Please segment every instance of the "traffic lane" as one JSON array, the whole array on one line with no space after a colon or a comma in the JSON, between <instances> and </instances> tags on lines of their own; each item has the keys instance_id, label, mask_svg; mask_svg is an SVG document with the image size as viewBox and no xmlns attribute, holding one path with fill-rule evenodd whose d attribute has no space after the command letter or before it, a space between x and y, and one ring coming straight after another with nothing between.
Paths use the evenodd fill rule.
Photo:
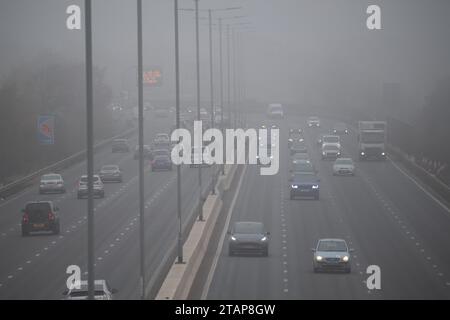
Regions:
<instances>
[{"instance_id":1,"label":"traffic lane","mask_svg":"<svg viewBox=\"0 0 450 320\"><path fill-rule=\"evenodd\" d=\"M119 184L113 183L105 183L105 189L106 199L102 200L95 200L96 204L108 201L112 194L116 194L126 186L132 179L136 180L137 172L137 161L132 159L132 153L123 153L117 154L111 153L110 148L99 153L95 154L95 163L98 163L97 167L107 163L112 163L119 164L122 168L124 176L124 182ZM53 241L53 237L35 237L33 241L20 238L20 229L21 213L18 209L16 215L9 215L15 220L14 225L15 227L12 232L1 237L0 246L0 252L6 252L12 247L16 249L12 256L8 256L8 260L16 264L15 258L20 259L24 252L35 251L42 247L49 247ZM76 225L79 221L79 212L84 210L85 202L80 200L79 205L66 207L66 203L76 196L76 188L68 189L69 192L61 197L56 198L52 195L44 195L28 199L47 200L53 200L60 209L60 216L62 229L63 233L66 225ZM66 175L70 178L79 180L80 172L85 172L85 163L81 163L70 169L71 175ZM6 263L0 264L0 274L3 274ZM26 244L27 248L21 247L22 242ZM153 127L152 134L159 128ZM75 187L76 183L67 182ZM72 209L76 209L76 213L72 214ZM23 203L19 205L23 208ZM14 201L18 203L19 199Z\"/></svg>"},{"instance_id":2,"label":"traffic lane","mask_svg":"<svg viewBox=\"0 0 450 320\"><path fill-rule=\"evenodd\" d=\"M426 252L426 259L433 268L436 275L440 278L443 283L450 285L450 258L448 253L450 250L450 236L446 231L450 226L450 215L446 208L443 207L429 195L428 195L420 188L408 177L396 166L401 166L388 159L388 161L380 162L358 162L358 167L363 177L374 193L392 215L397 216L396 222L401 225L402 230L408 235L410 241L422 252ZM353 154L357 154L357 148L356 143L350 143L350 141L344 141L344 147Z\"/></svg>"},{"instance_id":3,"label":"traffic lane","mask_svg":"<svg viewBox=\"0 0 450 320\"><path fill-rule=\"evenodd\" d=\"M35 299L56 299L60 298L60 291L64 289L65 282L67 277L65 271L68 265L75 264L86 270L86 258L85 254L87 245L85 235L85 229L77 233L67 242L70 242L70 247L59 246L56 251L51 251L52 255L45 257L45 260L41 260L37 267L34 267L31 273L22 274L20 278L15 281L12 289L5 287L7 298L22 299L28 298ZM100 222L96 222L96 233L95 237L96 247L96 264L102 263L105 256L113 256L115 248L120 248L127 234L131 232L137 232L136 228L137 224L137 217L129 214L131 211L137 214L138 210L137 191L137 184L134 184L135 190L131 194L136 196L129 200L130 192L123 194L124 198L118 198L115 202L110 204L111 210L108 214L108 224L104 224L105 218ZM30 296L24 296L22 292L24 285L30 286L29 283L33 283L32 288L39 288ZM59 275L58 279L47 281L45 277L36 277L37 274L43 275L48 274ZM161 189L149 191L153 195L159 192L162 195ZM187 185L183 186L192 185L192 181L186 178ZM162 186L162 184L154 183L153 186ZM163 177L164 173L160 171L159 176ZM163 211L160 215L167 217ZM131 222L135 226L129 226ZM134 203L135 207L129 206ZM111 243L115 246L111 248ZM104 252L108 249L108 253Z\"/></svg>"},{"instance_id":4,"label":"traffic lane","mask_svg":"<svg viewBox=\"0 0 450 320\"><path fill-rule=\"evenodd\" d=\"M360 256L351 260L352 272L347 274L341 272L329 273L313 273L313 254L310 248L315 248L319 239L324 238L341 238L347 241L349 247L359 251L359 246L354 239L353 233L346 223L344 211L339 206L333 190L330 186L328 173L323 168L329 164L320 160L320 151L316 152L315 141L306 133L306 142L311 160L315 164L320 180L320 200L290 200L288 177L290 173L286 169L284 178L284 189L287 217L288 244L287 248L288 252L289 299L370 299L374 297L367 295L367 290L363 282L362 267L366 260ZM284 151L284 159L287 165L290 161L290 156Z\"/></svg>"},{"instance_id":5,"label":"traffic lane","mask_svg":"<svg viewBox=\"0 0 450 320\"><path fill-rule=\"evenodd\" d=\"M229 227L225 226L229 231L235 221L254 221L263 222L270 233L269 257L255 256L228 256L228 236L225 239L209 290L207 299L277 299L283 292L281 248L282 243L280 231L280 186L278 177L264 176L259 175L259 166L249 164L232 214Z\"/></svg>"},{"instance_id":6,"label":"traffic lane","mask_svg":"<svg viewBox=\"0 0 450 320\"><path fill-rule=\"evenodd\" d=\"M61 171L67 190L66 194L59 194L39 195L38 190L38 185L34 185L28 188L24 191L3 202L0 202L0 243L3 238L20 231L20 224L21 210L27 201L42 200L52 200L59 202L70 196L76 189L77 183L81 175L86 173L86 162L84 161ZM131 153L117 154L111 154L111 147L105 147L94 154L95 159L94 161L97 173L102 164L109 164L127 157ZM167 132L170 122L166 121L156 121L156 119L148 119L145 128L145 137L153 137L157 132ZM137 144L137 136L134 136L129 139L131 151L134 152L134 145Z\"/></svg>"},{"instance_id":7,"label":"traffic lane","mask_svg":"<svg viewBox=\"0 0 450 320\"><path fill-rule=\"evenodd\" d=\"M77 209L81 203L86 204L86 202L71 198L71 203L66 208L73 210L68 214L83 223L64 228L61 236L54 237L55 245L42 243L36 248L32 247L29 242L32 238L20 238L25 242L23 248L20 252L22 254L16 262L11 259L4 259L8 270L6 274L14 273L18 266L24 268L12 279L8 279L0 291L0 297L6 294L10 297L19 299L32 298L58 298L58 296L47 296L57 289L59 295L61 288L60 278L66 277L65 272L68 265L75 264L82 266L87 250L86 236L87 232L86 220ZM95 244L97 253L99 245L113 237L117 237L122 226L132 218L133 213L129 208L131 204L137 203L138 186L136 180L130 186L130 192L124 192L120 193L95 211ZM154 183L146 185L147 197L159 190L158 183ZM53 278L49 279L48 275L55 276L59 275L58 286L53 286ZM25 285L37 289L33 292L22 292ZM10 247L10 251L17 251L17 247ZM41 240L40 236L32 239ZM30 296L23 296L23 294L30 294ZM42 241L48 240L42 237ZM26 261L32 261L28 265Z\"/></svg>"},{"instance_id":8,"label":"traffic lane","mask_svg":"<svg viewBox=\"0 0 450 320\"><path fill-rule=\"evenodd\" d=\"M146 224L145 237L145 246L146 264L145 273L148 281L154 275L171 246L176 242L178 234L179 224L177 213L176 188L176 181L174 181L169 192L165 192L158 201L154 202L146 211L145 226ZM136 226L136 232L130 233L125 238L117 253L113 255L107 255L102 263L99 267L99 272L112 282L119 291L117 295L117 299L139 299L141 294L140 279L140 269L139 265L140 259L139 232ZM193 169L187 168L188 172L183 171L182 178L182 223L184 224L198 201L199 191L198 187L192 187L198 183L197 170ZM204 191L207 190L206 178L202 186ZM205 168L205 173L209 176L210 170Z\"/></svg>"},{"instance_id":9,"label":"traffic lane","mask_svg":"<svg viewBox=\"0 0 450 320\"><path fill-rule=\"evenodd\" d=\"M21 237L20 225L21 215L20 210L16 217L19 223L17 231L0 240L0 252L4 253L14 247L14 250L8 257L5 262L0 265L0 275L3 275L10 262L15 266L22 261L24 255L30 256L29 252L37 251L41 248L51 246L55 236L41 236ZM121 192L123 192L132 181L135 183L137 175L133 175L129 173L137 173L137 164L131 159L131 154L113 154L105 156L122 166L124 173L124 178L123 183L105 183L105 199L94 199L94 205L101 207L112 198L117 196ZM63 197L58 200L54 200L55 204L60 208L59 215L60 215L61 233L64 234L71 226L80 224L79 220L84 218L87 208L86 200L77 200L76 188ZM39 200L52 200L51 195L46 195L38 197Z\"/></svg>"},{"instance_id":10,"label":"traffic lane","mask_svg":"<svg viewBox=\"0 0 450 320\"><path fill-rule=\"evenodd\" d=\"M438 281L438 271L430 269L430 265L424 262L422 243L417 241L395 212L391 212L391 207L386 205L385 199L379 196L379 191L375 190L365 176L366 165L378 168L376 176L383 180L392 174L386 168L392 168L391 164L384 162L371 162L367 163L357 162L357 174L356 178L336 177L330 181L334 184L333 190L337 193L336 199L346 208L344 212L350 216L348 220L353 231L359 234L357 238L360 245L364 242L363 251L368 259L374 263L380 260L379 265L383 264L382 270L387 269L387 274L383 273L383 283L389 283L382 288L381 296L388 299L405 297L412 298L442 298L449 295L443 288L443 281ZM356 151L356 141L353 145L354 137L350 136L343 140L344 154L353 155ZM391 186L393 191L398 188L398 180L394 179L386 184ZM323 167L328 176L332 175L331 163ZM413 284L411 280L416 278L420 279ZM392 219L386 218L392 215ZM362 215L366 215L364 220Z\"/></svg>"}]
</instances>

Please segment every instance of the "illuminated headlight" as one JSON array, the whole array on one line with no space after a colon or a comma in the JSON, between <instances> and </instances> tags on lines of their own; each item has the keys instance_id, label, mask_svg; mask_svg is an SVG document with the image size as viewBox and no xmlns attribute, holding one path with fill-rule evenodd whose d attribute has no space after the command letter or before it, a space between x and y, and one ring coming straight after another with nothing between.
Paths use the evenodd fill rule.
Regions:
<instances>
[{"instance_id":1,"label":"illuminated headlight","mask_svg":"<svg viewBox=\"0 0 450 320\"><path fill-rule=\"evenodd\" d=\"M291 185L291 188L296 189L298 188L298 185Z\"/></svg>"},{"instance_id":2,"label":"illuminated headlight","mask_svg":"<svg viewBox=\"0 0 450 320\"><path fill-rule=\"evenodd\" d=\"M310 127L313 125L311 123L307 125Z\"/></svg>"},{"instance_id":3,"label":"illuminated headlight","mask_svg":"<svg viewBox=\"0 0 450 320\"><path fill-rule=\"evenodd\" d=\"M322 257L320 256L316 256L316 261L322 261Z\"/></svg>"},{"instance_id":4,"label":"illuminated headlight","mask_svg":"<svg viewBox=\"0 0 450 320\"><path fill-rule=\"evenodd\" d=\"M326 152L321 152L323 153L321 154L325 156L326 154Z\"/></svg>"},{"instance_id":5,"label":"illuminated headlight","mask_svg":"<svg viewBox=\"0 0 450 320\"><path fill-rule=\"evenodd\" d=\"M301 142L303 142L305 140L302 138L298 140Z\"/></svg>"},{"instance_id":6,"label":"illuminated headlight","mask_svg":"<svg viewBox=\"0 0 450 320\"><path fill-rule=\"evenodd\" d=\"M318 189L319 187L319 185L314 185L313 184L312 189Z\"/></svg>"},{"instance_id":7,"label":"illuminated headlight","mask_svg":"<svg viewBox=\"0 0 450 320\"><path fill-rule=\"evenodd\" d=\"M332 131L335 133L338 131L334 130Z\"/></svg>"},{"instance_id":8,"label":"illuminated headlight","mask_svg":"<svg viewBox=\"0 0 450 320\"><path fill-rule=\"evenodd\" d=\"M265 235L262 239L261 237L261 241L263 241L263 242L267 240L267 238Z\"/></svg>"},{"instance_id":9,"label":"illuminated headlight","mask_svg":"<svg viewBox=\"0 0 450 320\"><path fill-rule=\"evenodd\" d=\"M289 138L288 140L289 142L293 142L293 139Z\"/></svg>"},{"instance_id":10,"label":"illuminated headlight","mask_svg":"<svg viewBox=\"0 0 450 320\"><path fill-rule=\"evenodd\" d=\"M236 241L236 238L233 236L232 235L230 239L233 241Z\"/></svg>"},{"instance_id":11,"label":"illuminated headlight","mask_svg":"<svg viewBox=\"0 0 450 320\"><path fill-rule=\"evenodd\" d=\"M341 153L339 152L337 152L338 157Z\"/></svg>"},{"instance_id":12,"label":"illuminated headlight","mask_svg":"<svg viewBox=\"0 0 450 320\"><path fill-rule=\"evenodd\" d=\"M342 256L342 259L344 262L348 262L349 261L349 257L348 256L344 256L343 258Z\"/></svg>"},{"instance_id":13,"label":"illuminated headlight","mask_svg":"<svg viewBox=\"0 0 450 320\"><path fill-rule=\"evenodd\" d=\"M348 130L345 130L345 133L348 133Z\"/></svg>"},{"instance_id":14,"label":"illuminated headlight","mask_svg":"<svg viewBox=\"0 0 450 320\"><path fill-rule=\"evenodd\" d=\"M361 155L364 156L366 154L363 152L361 152Z\"/></svg>"},{"instance_id":15,"label":"illuminated headlight","mask_svg":"<svg viewBox=\"0 0 450 320\"><path fill-rule=\"evenodd\" d=\"M385 152L382 152L381 155L384 156L385 156Z\"/></svg>"}]
</instances>

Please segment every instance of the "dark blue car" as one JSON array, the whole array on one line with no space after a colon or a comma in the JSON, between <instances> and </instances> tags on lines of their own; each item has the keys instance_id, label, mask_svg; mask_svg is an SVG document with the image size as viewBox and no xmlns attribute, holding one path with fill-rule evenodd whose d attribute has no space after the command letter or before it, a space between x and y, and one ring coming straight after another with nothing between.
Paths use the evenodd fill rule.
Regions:
<instances>
[{"instance_id":1,"label":"dark blue car","mask_svg":"<svg viewBox=\"0 0 450 320\"><path fill-rule=\"evenodd\" d=\"M314 173L303 173L295 172L289 180L290 184L290 200L300 197L300 198L311 197L317 200L319 199L319 194L320 188L319 184L320 180Z\"/></svg>"}]
</instances>

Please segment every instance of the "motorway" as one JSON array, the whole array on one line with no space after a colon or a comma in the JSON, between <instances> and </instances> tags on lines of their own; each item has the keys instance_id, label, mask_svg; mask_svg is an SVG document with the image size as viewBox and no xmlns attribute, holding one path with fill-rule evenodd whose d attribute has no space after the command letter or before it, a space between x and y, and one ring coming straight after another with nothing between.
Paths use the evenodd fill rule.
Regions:
<instances>
[{"instance_id":1,"label":"motorway","mask_svg":"<svg viewBox=\"0 0 450 320\"><path fill-rule=\"evenodd\" d=\"M0 203L0 299L63 299L62 292L66 290L66 268L70 265L77 265L81 267L83 279L87 279L87 200L78 200L76 193L76 182L86 169L86 163L80 163L61 172L65 180L67 194L60 194L39 195L37 184ZM103 148L95 154L95 172L104 164L119 164L125 177L123 183L115 183L105 184L105 199L95 199L95 279L107 279L111 287L118 289L117 299L140 299L139 264L139 198L138 161L133 159L134 148L137 143L137 137L130 138L131 153L112 153L110 147ZM166 254L168 249L176 240L178 229L176 198L176 170L169 172L152 172L146 164L145 181L146 270L148 278L152 276ZM28 237L21 237L21 210L27 201L52 199L60 209L61 235L35 235ZM182 218L184 222L197 202L199 194L198 181L198 169L182 166ZM149 144L156 133L168 131L173 122L168 118L146 119L145 142ZM205 190L211 178L211 170L207 168L203 170L203 186Z\"/></svg>"},{"instance_id":2,"label":"motorway","mask_svg":"<svg viewBox=\"0 0 450 320\"><path fill-rule=\"evenodd\" d=\"M398 164L389 160L382 162L356 162L356 175L352 177L332 176L332 161L322 161L316 139L319 133L330 132L333 121L323 119L321 128L306 129L306 119L289 115L285 120L268 120L263 117L254 117L248 127L257 127L263 123L278 123L281 129L280 170L276 176L261 176L256 165L247 166L235 203L230 206L230 226L235 221L262 221L271 234L270 239L269 257L228 256L227 236L215 252L209 278L201 292L194 292L193 296L209 299L450 299L450 212L414 182ZM288 127L303 127L310 156L319 171L320 185L320 200L289 200L287 132ZM336 273L314 273L312 267L312 249L320 238L344 238L352 249L352 274ZM370 264L381 267L381 290L369 290L366 285L366 269ZM357 143L355 131L351 130L350 134L343 137L343 155L357 159ZM224 232L230 227L225 225Z\"/></svg>"}]
</instances>

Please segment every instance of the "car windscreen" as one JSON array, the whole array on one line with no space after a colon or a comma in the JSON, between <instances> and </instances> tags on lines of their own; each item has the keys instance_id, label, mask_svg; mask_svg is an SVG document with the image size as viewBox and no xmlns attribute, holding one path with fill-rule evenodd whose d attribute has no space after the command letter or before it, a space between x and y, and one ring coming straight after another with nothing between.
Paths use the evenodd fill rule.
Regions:
<instances>
[{"instance_id":1,"label":"car windscreen","mask_svg":"<svg viewBox=\"0 0 450 320\"><path fill-rule=\"evenodd\" d=\"M87 176L84 176L80 178L80 182L86 184L87 184L88 180ZM93 179L94 183L96 183L100 181L100 180L98 176L94 176Z\"/></svg>"},{"instance_id":2,"label":"car windscreen","mask_svg":"<svg viewBox=\"0 0 450 320\"><path fill-rule=\"evenodd\" d=\"M39 212L41 211L47 213L49 212L51 208L49 203L31 203L26 205L25 211L30 214L31 213Z\"/></svg>"},{"instance_id":3,"label":"car windscreen","mask_svg":"<svg viewBox=\"0 0 450 320\"><path fill-rule=\"evenodd\" d=\"M354 162L350 159L338 159L334 162L337 164L342 165L352 165L353 163Z\"/></svg>"},{"instance_id":4,"label":"car windscreen","mask_svg":"<svg viewBox=\"0 0 450 320\"><path fill-rule=\"evenodd\" d=\"M339 147L335 145L326 145L322 148L325 150L327 150L338 151L339 149Z\"/></svg>"},{"instance_id":5,"label":"car windscreen","mask_svg":"<svg viewBox=\"0 0 450 320\"><path fill-rule=\"evenodd\" d=\"M338 251L347 251L347 247L344 241L320 241L319 245L317 250L320 251L333 251L331 252Z\"/></svg>"},{"instance_id":6,"label":"car windscreen","mask_svg":"<svg viewBox=\"0 0 450 320\"><path fill-rule=\"evenodd\" d=\"M70 297L88 297L88 291L83 291L79 290L81 291L74 291L70 293ZM94 295L97 296L104 296L105 294L105 292L100 290L96 290L95 292L94 290Z\"/></svg>"},{"instance_id":7,"label":"car windscreen","mask_svg":"<svg viewBox=\"0 0 450 320\"><path fill-rule=\"evenodd\" d=\"M293 171L302 172L314 172L314 168L313 168L312 164L308 163L293 163L292 165L292 169Z\"/></svg>"},{"instance_id":8,"label":"car windscreen","mask_svg":"<svg viewBox=\"0 0 450 320\"><path fill-rule=\"evenodd\" d=\"M263 225L259 223L236 223L234 229L234 233L239 234L262 234L263 232Z\"/></svg>"}]
</instances>

